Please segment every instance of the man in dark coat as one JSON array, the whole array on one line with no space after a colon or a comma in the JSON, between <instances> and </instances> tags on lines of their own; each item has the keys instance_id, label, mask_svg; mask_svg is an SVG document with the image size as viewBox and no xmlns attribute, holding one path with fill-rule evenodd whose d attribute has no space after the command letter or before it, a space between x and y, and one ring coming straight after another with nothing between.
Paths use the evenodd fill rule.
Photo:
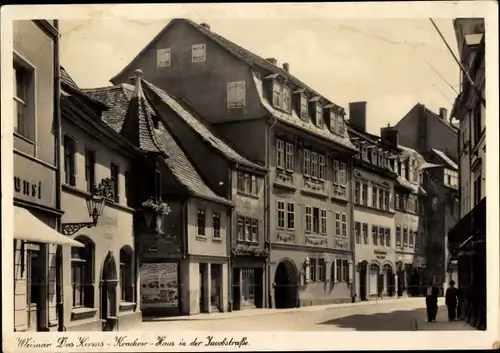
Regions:
<instances>
[{"instance_id":1,"label":"man in dark coat","mask_svg":"<svg viewBox=\"0 0 500 353\"><path fill-rule=\"evenodd\" d=\"M438 296L439 290L432 282L428 282L430 283L426 289L426 297L427 321L430 322L435 322L437 314L438 306Z\"/></svg>"},{"instance_id":2,"label":"man in dark coat","mask_svg":"<svg viewBox=\"0 0 500 353\"><path fill-rule=\"evenodd\" d=\"M450 281L449 286L450 287L446 290L445 299L445 303L448 309L448 317L449 321L451 321L455 320L456 316L456 312L458 300L458 290L453 286L455 285L454 281Z\"/></svg>"}]
</instances>

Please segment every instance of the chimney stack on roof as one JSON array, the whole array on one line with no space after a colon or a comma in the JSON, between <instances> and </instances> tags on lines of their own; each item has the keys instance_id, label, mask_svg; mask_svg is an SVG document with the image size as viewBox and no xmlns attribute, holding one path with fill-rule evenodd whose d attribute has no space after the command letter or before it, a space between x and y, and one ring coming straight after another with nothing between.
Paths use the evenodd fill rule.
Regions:
<instances>
[{"instance_id":1,"label":"chimney stack on roof","mask_svg":"<svg viewBox=\"0 0 500 353\"><path fill-rule=\"evenodd\" d=\"M388 126L380 129L381 140L386 142L396 147L399 145L399 130L395 127L391 127L388 123Z\"/></svg>"},{"instance_id":2,"label":"chimney stack on roof","mask_svg":"<svg viewBox=\"0 0 500 353\"><path fill-rule=\"evenodd\" d=\"M206 23L202 23L199 25L205 28L205 29L210 30L210 25Z\"/></svg>"},{"instance_id":3,"label":"chimney stack on roof","mask_svg":"<svg viewBox=\"0 0 500 353\"><path fill-rule=\"evenodd\" d=\"M443 107L442 106L439 110L439 115L441 119L446 120L447 120L447 109Z\"/></svg>"},{"instance_id":4,"label":"chimney stack on roof","mask_svg":"<svg viewBox=\"0 0 500 353\"><path fill-rule=\"evenodd\" d=\"M360 102L349 102L349 124L356 130L360 132L366 132L366 107L367 101Z\"/></svg>"},{"instance_id":5,"label":"chimney stack on roof","mask_svg":"<svg viewBox=\"0 0 500 353\"><path fill-rule=\"evenodd\" d=\"M272 64L275 65L277 65L277 61L276 58L267 58L266 60Z\"/></svg>"},{"instance_id":6,"label":"chimney stack on roof","mask_svg":"<svg viewBox=\"0 0 500 353\"><path fill-rule=\"evenodd\" d=\"M290 63L283 63L283 67L284 71L287 71L285 72L289 73L289 67L290 69L289 64Z\"/></svg>"},{"instance_id":7,"label":"chimney stack on roof","mask_svg":"<svg viewBox=\"0 0 500 353\"><path fill-rule=\"evenodd\" d=\"M134 93L133 97L138 97L142 95L142 87L141 80L143 76L143 71L140 69L138 69L134 71L135 75L136 76L131 77L130 79L135 87Z\"/></svg>"}]
</instances>

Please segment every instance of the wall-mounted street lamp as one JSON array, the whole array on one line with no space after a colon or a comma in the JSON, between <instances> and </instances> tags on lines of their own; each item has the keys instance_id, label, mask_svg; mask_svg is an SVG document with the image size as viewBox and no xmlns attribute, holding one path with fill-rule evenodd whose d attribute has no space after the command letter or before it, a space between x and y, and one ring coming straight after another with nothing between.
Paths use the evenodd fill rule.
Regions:
<instances>
[{"instance_id":1,"label":"wall-mounted street lamp","mask_svg":"<svg viewBox=\"0 0 500 353\"><path fill-rule=\"evenodd\" d=\"M99 218L102 214L105 206L105 199L113 199L112 182L110 178L104 178L98 185L94 187L93 193L86 198L86 203L88 211L89 216L93 220L90 222L62 223L62 233L65 235L73 235L82 228L91 228L96 226Z\"/></svg>"}]
</instances>

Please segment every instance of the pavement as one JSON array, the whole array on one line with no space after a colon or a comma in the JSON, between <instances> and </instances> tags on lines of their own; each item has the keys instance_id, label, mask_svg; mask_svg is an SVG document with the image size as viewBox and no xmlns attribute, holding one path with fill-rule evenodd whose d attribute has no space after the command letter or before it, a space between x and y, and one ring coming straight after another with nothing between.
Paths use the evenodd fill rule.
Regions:
<instances>
[{"instance_id":1,"label":"pavement","mask_svg":"<svg viewBox=\"0 0 500 353\"><path fill-rule=\"evenodd\" d=\"M426 323L425 298L401 298L399 299L387 299L364 302L315 306L287 309L255 309L235 311L228 313L216 313L160 318L145 318L139 327L135 327L134 330L162 330L177 331L181 330L204 331L411 331L444 330L475 330L462 321L448 322L446 309L443 305L438 308L437 323Z\"/></svg>"}]
</instances>

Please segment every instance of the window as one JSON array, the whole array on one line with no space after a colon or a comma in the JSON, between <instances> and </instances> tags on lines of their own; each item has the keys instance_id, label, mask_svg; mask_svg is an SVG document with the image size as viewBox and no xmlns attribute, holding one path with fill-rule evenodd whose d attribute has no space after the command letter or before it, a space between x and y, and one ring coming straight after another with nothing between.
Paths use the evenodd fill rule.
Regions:
<instances>
[{"instance_id":1,"label":"window","mask_svg":"<svg viewBox=\"0 0 500 353\"><path fill-rule=\"evenodd\" d=\"M360 182L356 181L355 183L354 198L354 203L358 204L362 203L360 201Z\"/></svg>"},{"instance_id":2,"label":"window","mask_svg":"<svg viewBox=\"0 0 500 353\"><path fill-rule=\"evenodd\" d=\"M121 301L130 302L134 302L134 284L133 257L133 253L131 249L123 247L120 251L120 259L119 257L120 265L120 275Z\"/></svg>"},{"instance_id":3,"label":"window","mask_svg":"<svg viewBox=\"0 0 500 353\"><path fill-rule=\"evenodd\" d=\"M414 246L414 233L411 229L409 232L409 247L413 248Z\"/></svg>"},{"instance_id":4,"label":"window","mask_svg":"<svg viewBox=\"0 0 500 353\"><path fill-rule=\"evenodd\" d=\"M127 206L132 207L133 207L133 195L132 186L133 184L131 179L131 175L129 171L125 171L125 190L126 202Z\"/></svg>"},{"instance_id":5,"label":"window","mask_svg":"<svg viewBox=\"0 0 500 353\"><path fill-rule=\"evenodd\" d=\"M41 273L40 269L42 268L39 263L40 258L38 255L39 250L29 249L27 252L27 261L26 265L28 273L27 274L28 283L27 288L27 296L26 296L28 308L32 302L36 304L39 302L40 294L40 283L42 282L40 278Z\"/></svg>"},{"instance_id":6,"label":"window","mask_svg":"<svg viewBox=\"0 0 500 353\"><path fill-rule=\"evenodd\" d=\"M373 245L378 245L378 239L377 226L374 226L373 224L372 229L372 239Z\"/></svg>"},{"instance_id":7,"label":"window","mask_svg":"<svg viewBox=\"0 0 500 353\"><path fill-rule=\"evenodd\" d=\"M388 210L387 211L390 209L390 192L388 190L384 190L383 193L383 200L384 210Z\"/></svg>"},{"instance_id":8,"label":"window","mask_svg":"<svg viewBox=\"0 0 500 353\"><path fill-rule=\"evenodd\" d=\"M221 238L221 220L220 213L218 213L214 212L212 216L213 220L213 237L218 239Z\"/></svg>"},{"instance_id":9,"label":"window","mask_svg":"<svg viewBox=\"0 0 500 353\"><path fill-rule=\"evenodd\" d=\"M308 206L306 206L305 209L305 230L307 233L311 233L312 231L312 207Z\"/></svg>"},{"instance_id":10,"label":"window","mask_svg":"<svg viewBox=\"0 0 500 353\"><path fill-rule=\"evenodd\" d=\"M368 184L366 183L362 183L362 196L361 194L362 204L365 206L369 205L368 204Z\"/></svg>"},{"instance_id":11,"label":"window","mask_svg":"<svg viewBox=\"0 0 500 353\"><path fill-rule=\"evenodd\" d=\"M288 111L286 112L291 112L291 92L290 88L286 87L284 87L283 92L283 110Z\"/></svg>"},{"instance_id":12,"label":"window","mask_svg":"<svg viewBox=\"0 0 500 353\"><path fill-rule=\"evenodd\" d=\"M397 192L395 192L395 197L394 208L399 209L400 207L400 194Z\"/></svg>"},{"instance_id":13,"label":"window","mask_svg":"<svg viewBox=\"0 0 500 353\"><path fill-rule=\"evenodd\" d=\"M326 169L325 160L325 156L321 154L318 155L319 160L319 164L318 179L324 181L326 178Z\"/></svg>"},{"instance_id":14,"label":"window","mask_svg":"<svg viewBox=\"0 0 500 353\"><path fill-rule=\"evenodd\" d=\"M245 218L245 234L244 239L245 241L249 241L251 240L252 228L252 220L249 218Z\"/></svg>"},{"instance_id":15,"label":"window","mask_svg":"<svg viewBox=\"0 0 500 353\"><path fill-rule=\"evenodd\" d=\"M342 213L341 215L342 227L342 235L343 237L347 237L347 215L346 213Z\"/></svg>"},{"instance_id":16,"label":"window","mask_svg":"<svg viewBox=\"0 0 500 353\"><path fill-rule=\"evenodd\" d=\"M278 228L283 229L285 228L285 202L283 201L278 201L277 204L277 210Z\"/></svg>"},{"instance_id":17,"label":"window","mask_svg":"<svg viewBox=\"0 0 500 353\"><path fill-rule=\"evenodd\" d=\"M396 246L400 246L401 244L401 227L402 226L398 225L396 227Z\"/></svg>"},{"instance_id":18,"label":"window","mask_svg":"<svg viewBox=\"0 0 500 353\"><path fill-rule=\"evenodd\" d=\"M407 226L404 226L403 233L403 246L408 246L408 231Z\"/></svg>"},{"instance_id":19,"label":"window","mask_svg":"<svg viewBox=\"0 0 500 353\"><path fill-rule=\"evenodd\" d=\"M157 68L163 67L167 67L171 66L171 52L170 48L166 48L162 49L157 49Z\"/></svg>"},{"instance_id":20,"label":"window","mask_svg":"<svg viewBox=\"0 0 500 353\"><path fill-rule=\"evenodd\" d=\"M482 175L480 171L475 177L474 182L474 205L475 205L480 202L482 198L481 191L482 185L481 181Z\"/></svg>"},{"instance_id":21,"label":"window","mask_svg":"<svg viewBox=\"0 0 500 353\"><path fill-rule=\"evenodd\" d=\"M247 194L253 195L257 195L258 193L257 183L257 179L255 175L252 175L248 173L238 172L237 175L237 190L240 192Z\"/></svg>"},{"instance_id":22,"label":"window","mask_svg":"<svg viewBox=\"0 0 500 353\"><path fill-rule=\"evenodd\" d=\"M311 258L310 261L310 265L309 263L310 269L310 280L312 281L316 281L317 279L317 263L315 258Z\"/></svg>"},{"instance_id":23,"label":"window","mask_svg":"<svg viewBox=\"0 0 500 353\"><path fill-rule=\"evenodd\" d=\"M369 161L368 154L368 150L367 148L363 146L361 149L362 159L366 161Z\"/></svg>"},{"instance_id":24,"label":"window","mask_svg":"<svg viewBox=\"0 0 500 353\"><path fill-rule=\"evenodd\" d=\"M332 110L330 120L331 118L331 126L330 128L333 133L343 136L345 132L345 125L343 117L339 113Z\"/></svg>"},{"instance_id":25,"label":"window","mask_svg":"<svg viewBox=\"0 0 500 353\"><path fill-rule=\"evenodd\" d=\"M205 62L206 60L206 45L204 44L195 44L197 45L192 45L192 63Z\"/></svg>"},{"instance_id":26,"label":"window","mask_svg":"<svg viewBox=\"0 0 500 353\"><path fill-rule=\"evenodd\" d=\"M286 157L285 166L287 171L291 172L293 171L294 163L294 145L289 143L286 143Z\"/></svg>"},{"instance_id":27,"label":"window","mask_svg":"<svg viewBox=\"0 0 500 353\"><path fill-rule=\"evenodd\" d=\"M283 95L282 90L283 92L283 86L275 82L273 84L273 93L272 102L274 107L281 109L283 104Z\"/></svg>"},{"instance_id":28,"label":"window","mask_svg":"<svg viewBox=\"0 0 500 353\"><path fill-rule=\"evenodd\" d=\"M320 104L316 104L316 112L315 110L316 118L316 126L322 128L323 126L323 109L321 105Z\"/></svg>"},{"instance_id":29,"label":"window","mask_svg":"<svg viewBox=\"0 0 500 353\"><path fill-rule=\"evenodd\" d=\"M349 282L349 264L348 260L342 260L342 272L343 276L342 278L343 282Z\"/></svg>"},{"instance_id":30,"label":"window","mask_svg":"<svg viewBox=\"0 0 500 353\"><path fill-rule=\"evenodd\" d=\"M445 174L445 184L452 187L457 188L458 188L458 172L447 169L446 168L444 172Z\"/></svg>"},{"instance_id":31,"label":"window","mask_svg":"<svg viewBox=\"0 0 500 353\"><path fill-rule=\"evenodd\" d=\"M341 234L341 214L339 213L335 213L335 234L336 236L340 236Z\"/></svg>"},{"instance_id":32,"label":"window","mask_svg":"<svg viewBox=\"0 0 500 353\"><path fill-rule=\"evenodd\" d=\"M311 177L315 179L317 178L318 170L318 154L315 152L311 152Z\"/></svg>"},{"instance_id":33,"label":"window","mask_svg":"<svg viewBox=\"0 0 500 353\"><path fill-rule=\"evenodd\" d=\"M95 156L95 152L92 150L86 147L85 152L85 177L87 185L87 192L92 193L94 189L95 183L95 162L96 164Z\"/></svg>"},{"instance_id":34,"label":"window","mask_svg":"<svg viewBox=\"0 0 500 353\"><path fill-rule=\"evenodd\" d=\"M110 177L112 185L113 193L113 198L114 202L118 203L119 201L119 166L113 163L111 163L110 168L111 177Z\"/></svg>"},{"instance_id":35,"label":"window","mask_svg":"<svg viewBox=\"0 0 500 353\"><path fill-rule=\"evenodd\" d=\"M198 209L197 214L197 228L198 232L197 232L199 236L206 236L206 215L205 210L201 209Z\"/></svg>"},{"instance_id":36,"label":"window","mask_svg":"<svg viewBox=\"0 0 500 353\"><path fill-rule=\"evenodd\" d=\"M363 223L362 226L363 243L366 245L368 244L368 225L367 223Z\"/></svg>"},{"instance_id":37,"label":"window","mask_svg":"<svg viewBox=\"0 0 500 353\"><path fill-rule=\"evenodd\" d=\"M390 247L392 246L391 241L391 235L390 228L386 228L385 231L385 240L386 246Z\"/></svg>"},{"instance_id":38,"label":"window","mask_svg":"<svg viewBox=\"0 0 500 353\"><path fill-rule=\"evenodd\" d=\"M377 154L373 149L371 153L371 158L372 164L377 165Z\"/></svg>"},{"instance_id":39,"label":"window","mask_svg":"<svg viewBox=\"0 0 500 353\"><path fill-rule=\"evenodd\" d=\"M325 259L321 258L319 259L318 260L318 280L324 282L326 279L326 264Z\"/></svg>"},{"instance_id":40,"label":"window","mask_svg":"<svg viewBox=\"0 0 500 353\"><path fill-rule=\"evenodd\" d=\"M245 220L244 217L239 216L238 218L237 225L237 236L238 240L244 240L244 224Z\"/></svg>"},{"instance_id":41,"label":"window","mask_svg":"<svg viewBox=\"0 0 500 353\"><path fill-rule=\"evenodd\" d=\"M228 109L236 108L245 107L246 102L246 98L245 81L240 81L238 82L231 82L227 84L227 91Z\"/></svg>"},{"instance_id":42,"label":"window","mask_svg":"<svg viewBox=\"0 0 500 353\"><path fill-rule=\"evenodd\" d=\"M325 210L321 210L321 234L327 234L327 211Z\"/></svg>"},{"instance_id":43,"label":"window","mask_svg":"<svg viewBox=\"0 0 500 353\"><path fill-rule=\"evenodd\" d=\"M337 259L336 262L336 281L338 282L342 281L342 259Z\"/></svg>"},{"instance_id":44,"label":"window","mask_svg":"<svg viewBox=\"0 0 500 353\"><path fill-rule=\"evenodd\" d=\"M320 231L320 212L319 208L314 207L313 210L313 233L314 233L318 234Z\"/></svg>"},{"instance_id":45,"label":"window","mask_svg":"<svg viewBox=\"0 0 500 353\"><path fill-rule=\"evenodd\" d=\"M64 158L65 178L65 182L67 185L76 186L76 176L75 153L75 142L72 138L67 135L64 135Z\"/></svg>"},{"instance_id":46,"label":"window","mask_svg":"<svg viewBox=\"0 0 500 353\"><path fill-rule=\"evenodd\" d=\"M35 141L34 131L35 133L35 117L34 113L35 91L34 86L35 72L34 68L14 53L13 71L14 81L13 94L14 132L32 141Z\"/></svg>"},{"instance_id":47,"label":"window","mask_svg":"<svg viewBox=\"0 0 500 353\"><path fill-rule=\"evenodd\" d=\"M384 190L382 189L378 189L378 193L379 199L378 208L383 209L384 207Z\"/></svg>"},{"instance_id":48,"label":"window","mask_svg":"<svg viewBox=\"0 0 500 353\"><path fill-rule=\"evenodd\" d=\"M401 161L400 165L401 171L401 172L400 176L406 179L406 163L405 161Z\"/></svg>"},{"instance_id":49,"label":"window","mask_svg":"<svg viewBox=\"0 0 500 353\"><path fill-rule=\"evenodd\" d=\"M377 187L373 186L372 189L372 207L377 208L378 208L378 203L377 205L378 197L377 199L378 191Z\"/></svg>"},{"instance_id":50,"label":"window","mask_svg":"<svg viewBox=\"0 0 500 353\"><path fill-rule=\"evenodd\" d=\"M357 244L360 244L361 242L361 223L359 222L355 222L354 233L355 231L355 240Z\"/></svg>"},{"instance_id":51,"label":"window","mask_svg":"<svg viewBox=\"0 0 500 353\"><path fill-rule=\"evenodd\" d=\"M277 168L284 169L285 167L285 153L284 148L285 150L285 144L283 140L277 140Z\"/></svg>"},{"instance_id":52,"label":"window","mask_svg":"<svg viewBox=\"0 0 500 353\"><path fill-rule=\"evenodd\" d=\"M294 222L295 210L295 204L293 203L287 203L287 229L290 230L294 230L295 228Z\"/></svg>"},{"instance_id":53,"label":"window","mask_svg":"<svg viewBox=\"0 0 500 353\"><path fill-rule=\"evenodd\" d=\"M92 269L94 249L94 245L89 239L80 237L76 239L86 246L81 248L71 247L71 268L73 300L73 308L86 307L94 307L94 301L93 273Z\"/></svg>"},{"instance_id":54,"label":"window","mask_svg":"<svg viewBox=\"0 0 500 353\"><path fill-rule=\"evenodd\" d=\"M253 242L257 242L258 240L258 220L254 220L256 219L252 220L252 230L251 241Z\"/></svg>"},{"instance_id":55,"label":"window","mask_svg":"<svg viewBox=\"0 0 500 353\"><path fill-rule=\"evenodd\" d=\"M302 94L300 98L300 116L302 120L306 120L306 122L309 118L308 109L308 98L304 95Z\"/></svg>"},{"instance_id":56,"label":"window","mask_svg":"<svg viewBox=\"0 0 500 353\"><path fill-rule=\"evenodd\" d=\"M385 242L385 237L384 230L385 232L384 228L380 227L378 227L378 236L380 243L381 246L384 246Z\"/></svg>"},{"instance_id":57,"label":"window","mask_svg":"<svg viewBox=\"0 0 500 353\"><path fill-rule=\"evenodd\" d=\"M305 149L302 151L304 152L303 167L303 174L306 176L310 176L310 171L311 167L310 160L310 151Z\"/></svg>"}]
</instances>

